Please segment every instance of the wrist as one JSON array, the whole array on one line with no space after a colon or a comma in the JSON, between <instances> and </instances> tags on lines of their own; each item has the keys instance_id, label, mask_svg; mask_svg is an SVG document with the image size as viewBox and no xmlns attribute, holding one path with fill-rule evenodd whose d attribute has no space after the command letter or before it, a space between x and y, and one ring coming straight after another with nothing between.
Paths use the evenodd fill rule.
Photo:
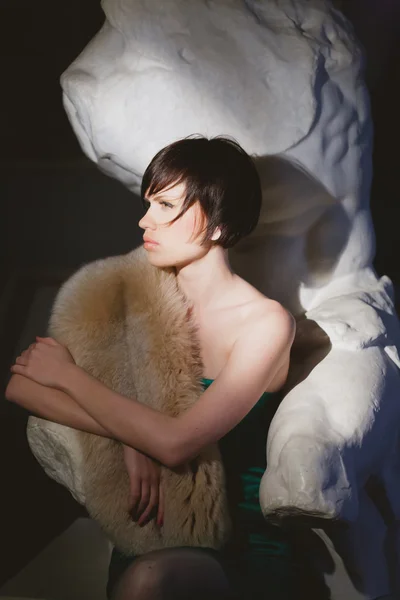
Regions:
<instances>
[{"instance_id":1,"label":"wrist","mask_svg":"<svg viewBox=\"0 0 400 600\"><path fill-rule=\"evenodd\" d=\"M63 370L62 376L59 387L63 392L70 394L73 392L75 380L79 377L79 373L80 367L73 363L68 363Z\"/></svg>"},{"instance_id":2,"label":"wrist","mask_svg":"<svg viewBox=\"0 0 400 600\"><path fill-rule=\"evenodd\" d=\"M123 443L123 453L125 458L128 458L141 452L132 447Z\"/></svg>"}]
</instances>

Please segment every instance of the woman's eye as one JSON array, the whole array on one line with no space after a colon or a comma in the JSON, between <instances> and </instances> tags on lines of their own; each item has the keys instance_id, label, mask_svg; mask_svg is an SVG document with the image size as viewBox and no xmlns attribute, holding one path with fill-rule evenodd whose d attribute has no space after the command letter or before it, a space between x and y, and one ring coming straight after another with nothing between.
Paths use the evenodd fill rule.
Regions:
<instances>
[{"instance_id":1,"label":"woman's eye","mask_svg":"<svg viewBox=\"0 0 400 600\"><path fill-rule=\"evenodd\" d=\"M164 206L168 208L173 208L173 205L170 203L164 201L160 201L159 204ZM143 205L146 210L148 210L150 206L150 201L146 200L143 200Z\"/></svg>"}]
</instances>

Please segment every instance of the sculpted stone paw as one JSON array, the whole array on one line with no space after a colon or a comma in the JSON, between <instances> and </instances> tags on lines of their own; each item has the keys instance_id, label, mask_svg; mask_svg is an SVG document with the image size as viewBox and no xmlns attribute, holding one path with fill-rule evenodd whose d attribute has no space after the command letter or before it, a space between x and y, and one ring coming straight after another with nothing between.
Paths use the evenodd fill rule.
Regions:
<instances>
[{"instance_id":1,"label":"sculpted stone paw","mask_svg":"<svg viewBox=\"0 0 400 600\"><path fill-rule=\"evenodd\" d=\"M279 454L277 467L270 465L263 477L260 487L260 502L264 515L270 520L279 521L288 520L317 525L320 520L333 520L338 518L352 520L357 516L357 494L350 486L343 463L343 459L337 447L332 444L326 444L317 441L311 437L301 436L294 436L288 440Z\"/></svg>"}]
</instances>

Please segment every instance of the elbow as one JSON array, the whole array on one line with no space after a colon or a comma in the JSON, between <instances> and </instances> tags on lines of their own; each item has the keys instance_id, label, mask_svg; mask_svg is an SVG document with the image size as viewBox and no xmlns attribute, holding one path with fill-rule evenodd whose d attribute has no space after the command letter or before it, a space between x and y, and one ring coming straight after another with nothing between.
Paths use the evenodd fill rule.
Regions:
<instances>
[{"instance_id":1,"label":"elbow","mask_svg":"<svg viewBox=\"0 0 400 600\"><path fill-rule=\"evenodd\" d=\"M172 439L170 438L164 445L163 459L162 461L164 465L171 469L175 469L187 462L186 454L184 451L184 444L181 443L178 436L176 434Z\"/></svg>"},{"instance_id":2,"label":"elbow","mask_svg":"<svg viewBox=\"0 0 400 600\"><path fill-rule=\"evenodd\" d=\"M164 456L162 461L165 466L171 469L174 469L179 467L183 462L183 461L180 455L174 447L168 447L164 453Z\"/></svg>"},{"instance_id":3,"label":"elbow","mask_svg":"<svg viewBox=\"0 0 400 600\"><path fill-rule=\"evenodd\" d=\"M189 453L187 444L182 444L174 443L170 445L165 453L165 460L164 465L171 469L177 469L186 465L197 456L198 453Z\"/></svg>"},{"instance_id":4,"label":"elbow","mask_svg":"<svg viewBox=\"0 0 400 600\"><path fill-rule=\"evenodd\" d=\"M171 469L176 469L187 464L194 457L192 445L189 440L187 433L180 423L179 418L172 418L170 427L163 428L163 433L160 437L158 447L161 450L158 459L162 464Z\"/></svg>"},{"instance_id":5,"label":"elbow","mask_svg":"<svg viewBox=\"0 0 400 600\"><path fill-rule=\"evenodd\" d=\"M25 407L26 395L26 385L29 380L23 376L19 374L13 374L6 388L5 392L5 396L6 400L15 404Z\"/></svg>"},{"instance_id":6,"label":"elbow","mask_svg":"<svg viewBox=\"0 0 400 600\"><path fill-rule=\"evenodd\" d=\"M12 402L16 402L15 389L15 385L14 376L12 376L6 388L5 392L5 396L6 400Z\"/></svg>"}]
</instances>

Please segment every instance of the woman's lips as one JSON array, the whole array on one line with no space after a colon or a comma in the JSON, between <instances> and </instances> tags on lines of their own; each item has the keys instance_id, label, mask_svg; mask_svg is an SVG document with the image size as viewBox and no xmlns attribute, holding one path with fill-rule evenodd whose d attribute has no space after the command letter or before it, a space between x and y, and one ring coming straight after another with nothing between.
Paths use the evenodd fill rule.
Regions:
<instances>
[{"instance_id":1,"label":"woman's lips","mask_svg":"<svg viewBox=\"0 0 400 600\"><path fill-rule=\"evenodd\" d=\"M144 244L144 248L147 249L152 249L158 246L160 244L153 242L145 241Z\"/></svg>"}]
</instances>

